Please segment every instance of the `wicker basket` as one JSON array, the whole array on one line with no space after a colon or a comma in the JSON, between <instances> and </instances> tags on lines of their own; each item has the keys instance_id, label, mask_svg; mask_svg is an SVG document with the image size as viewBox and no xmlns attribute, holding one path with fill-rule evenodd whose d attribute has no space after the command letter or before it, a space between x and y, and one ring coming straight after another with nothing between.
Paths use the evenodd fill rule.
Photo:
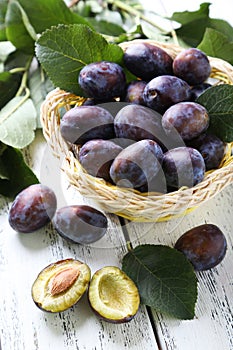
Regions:
<instances>
[{"instance_id":1,"label":"wicker basket","mask_svg":"<svg viewBox=\"0 0 233 350\"><path fill-rule=\"evenodd\" d=\"M142 222L163 221L168 220L177 216L184 215L191 211L199 205L212 198L225 187L233 182L233 157L231 153L232 144L227 144L226 149L225 156L219 169L212 171L206 173L203 181L197 185L191 188L182 188L177 191L166 194L154 193L139 193L137 190L121 188L108 184L103 179L94 177L88 174L82 167L73 153L69 144L67 144L61 136L59 127L61 110L68 110L75 105L82 105L84 99L71 93L59 89L55 89L48 94L41 108L41 119L44 135L48 143L51 147L55 156L65 159L62 167L66 174L70 183L85 197L95 201L101 209L107 212L114 213L130 220ZM211 77L216 78L219 84L224 83L233 84L233 67L226 62L220 59L208 57L212 68ZM165 44L150 40L149 42L164 49L174 58L183 48L170 44ZM121 47L124 49L136 41L121 44Z\"/></svg>"}]
</instances>

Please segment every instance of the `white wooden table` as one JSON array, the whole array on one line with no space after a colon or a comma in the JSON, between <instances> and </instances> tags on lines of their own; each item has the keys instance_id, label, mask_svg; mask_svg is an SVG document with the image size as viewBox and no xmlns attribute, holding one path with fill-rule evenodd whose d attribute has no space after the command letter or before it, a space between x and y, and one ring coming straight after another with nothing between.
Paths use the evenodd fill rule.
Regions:
<instances>
[{"instance_id":1,"label":"white wooden table","mask_svg":"<svg viewBox=\"0 0 233 350\"><path fill-rule=\"evenodd\" d=\"M20 234L11 229L8 223L8 212L10 203L0 196L0 301L0 334L2 350L119 350L126 349L135 350L148 349L209 350L233 350L233 342L233 217L232 213L233 201L233 186L229 186L212 200L203 205L187 216L167 222L159 223L130 223L126 225L127 237L116 216L112 214L108 216L109 228L105 238L90 247L69 243L56 234L51 225L34 233L28 234ZM31 299L31 285L41 269L51 263L64 258L72 257L87 262L93 274L98 268L108 265L120 266L123 255L127 252L126 242L128 237L134 246L143 243L165 244L172 246L178 237L188 229L205 222L217 224L226 235L228 246L226 255L221 264L211 270L197 273L198 281L198 296L195 319L187 321L179 321L142 306L133 320L128 323L118 325L100 321L92 312L85 297L74 307L62 313L55 314L45 313L37 308ZM25 153L27 160L43 183L53 188L58 198L58 205L88 202L67 186L64 176L59 174L60 162L53 157L40 132L37 132L36 139Z\"/></svg>"},{"instance_id":2,"label":"white wooden table","mask_svg":"<svg viewBox=\"0 0 233 350\"><path fill-rule=\"evenodd\" d=\"M98 243L89 248L80 245L70 244L57 235L51 225L32 234L18 234L9 227L8 220L9 203L4 197L0 197L0 326L1 350L120 350L126 349L135 350L233 350L233 208L233 186L229 186L213 199L201 206L188 216L167 222L150 224L134 223L126 224L127 234L122 230L118 217L109 214L109 228L106 237ZM91 311L85 297L74 307L62 313L52 314L42 312L34 304L31 297L31 286L39 271L47 265L58 260L70 257L85 261L90 267L93 274L98 268L108 265L121 266L122 257L127 251L126 240L130 239L133 246L143 243L165 244L172 246L179 236L190 228L204 223L212 223L218 225L226 236L228 247L224 260L216 267L208 271L197 273L198 281L198 296L195 319L188 321L179 321L142 306L134 319L128 323L117 325L101 321ZM39 131L35 141L26 151L24 155L42 182L52 187L58 196L58 206L68 203L82 203L86 201L68 187L65 179L59 173L59 162L54 159L44 141ZM194 11L202 1L179 1L156 1L159 7L153 7L157 13L164 3L169 13L189 8ZM224 1L212 1L216 15L220 4L221 7L221 18L226 17L229 21L228 0Z\"/></svg>"}]
</instances>

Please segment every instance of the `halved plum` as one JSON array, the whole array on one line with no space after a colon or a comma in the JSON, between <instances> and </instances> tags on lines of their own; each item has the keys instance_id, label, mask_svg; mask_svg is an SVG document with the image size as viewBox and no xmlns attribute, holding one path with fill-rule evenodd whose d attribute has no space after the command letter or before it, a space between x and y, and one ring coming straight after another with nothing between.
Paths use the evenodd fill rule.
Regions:
<instances>
[{"instance_id":1,"label":"halved plum","mask_svg":"<svg viewBox=\"0 0 233 350\"><path fill-rule=\"evenodd\" d=\"M94 273L89 286L88 295L89 302L93 310L103 320L113 323L122 323L130 321L137 313L140 303L140 298L138 289L134 282L119 268L115 266L105 266Z\"/></svg>"},{"instance_id":2,"label":"halved plum","mask_svg":"<svg viewBox=\"0 0 233 350\"><path fill-rule=\"evenodd\" d=\"M40 309L50 312L60 312L66 310L78 302L87 289L88 288L91 276L91 272L89 266L84 263L74 259L70 258L69 259L61 260L51 264L44 268L38 275L32 286L32 290L31 291L33 300Z\"/></svg>"}]
</instances>

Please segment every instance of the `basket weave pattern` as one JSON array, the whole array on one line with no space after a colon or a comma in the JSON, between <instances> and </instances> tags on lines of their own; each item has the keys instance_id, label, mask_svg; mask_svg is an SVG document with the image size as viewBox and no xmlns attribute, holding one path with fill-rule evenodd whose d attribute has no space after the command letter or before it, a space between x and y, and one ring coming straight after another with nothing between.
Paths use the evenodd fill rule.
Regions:
<instances>
[{"instance_id":1,"label":"basket weave pattern","mask_svg":"<svg viewBox=\"0 0 233 350\"><path fill-rule=\"evenodd\" d=\"M104 211L117 214L130 220L139 221L161 221L170 219L178 215L182 215L187 213L206 201L212 198L225 187L233 182L233 157L231 154L231 148L232 144L228 144L226 148L226 154L220 168L216 170L206 173L203 181L197 185L191 188L182 188L177 191L165 194L155 193L144 193L142 194L135 190L122 188L108 184L103 179L94 177L88 174L82 167L75 156L72 150L72 146L65 142L60 133L60 123L61 111L68 110L75 105L82 105L84 99L71 93L59 89L55 89L48 94L41 108L41 121L45 138L52 149L55 156L64 159L63 168L71 185L72 185L84 196L97 202L99 206ZM208 57L212 68L211 77L218 79L219 83L233 84L233 67L226 62L220 59ZM161 43L154 41L147 41L162 48L168 52L174 58L183 48L174 45ZM121 43L123 50L134 42ZM77 146L76 153L80 149Z\"/></svg>"}]
</instances>

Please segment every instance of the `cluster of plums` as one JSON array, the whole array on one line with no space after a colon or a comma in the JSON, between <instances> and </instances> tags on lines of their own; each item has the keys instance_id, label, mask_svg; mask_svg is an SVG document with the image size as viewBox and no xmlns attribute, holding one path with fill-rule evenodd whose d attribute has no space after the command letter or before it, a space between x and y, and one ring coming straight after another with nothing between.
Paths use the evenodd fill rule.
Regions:
<instances>
[{"instance_id":1,"label":"cluster of plums","mask_svg":"<svg viewBox=\"0 0 233 350\"><path fill-rule=\"evenodd\" d=\"M136 314L139 308L140 296L136 284L119 268L115 266L105 266L94 273L92 277L89 266L81 261L69 258L52 263L41 270L32 285L31 291L33 300L40 309L53 313L63 311L76 304L87 291L88 300L92 309L101 319L115 323L129 322ZM27 233L35 231L43 227L52 220L57 231L63 238L76 243L84 243L100 239L106 231L107 225L107 219L104 214L89 206L74 205L61 208L57 210L56 197L53 191L47 186L40 184L35 184L24 189L15 198L9 212L9 225L18 232ZM217 225L209 224L205 224L195 227L186 232L176 241L174 248L183 253L197 271L206 270L214 267L222 261L226 253L227 243L224 235Z\"/></svg>"},{"instance_id":2,"label":"cluster of plums","mask_svg":"<svg viewBox=\"0 0 233 350\"><path fill-rule=\"evenodd\" d=\"M101 319L115 323L121 323L130 321L138 311L140 300L139 292L134 282L119 268L115 266L106 266L98 270L91 277L91 270L87 264L78 260L69 258L57 261L47 266L41 270L32 285L31 293L33 301L41 309L48 312L58 312L66 310L78 302L87 290L88 301L92 309ZM47 186L40 184L35 184L26 188L19 193L14 200L9 212L9 224L16 231L22 233L28 233L36 231L52 221L56 231L65 239L71 242L86 244L97 241L106 233L107 227L107 218L103 213L92 207L87 205L71 205L57 209L57 202L55 193Z\"/></svg>"},{"instance_id":3,"label":"cluster of plums","mask_svg":"<svg viewBox=\"0 0 233 350\"><path fill-rule=\"evenodd\" d=\"M52 221L54 227L60 236L74 243L87 244L93 243L103 237L107 231L108 223L106 215L93 207L86 205L68 205L57 209L57 199L53 190L47 186L40 184L34 184L21 191L16 197L13 202L9 212L9 225L16 231L22 233L30 233L42 228L50 222Z\"/></svg>"},{"instance_id":4,"label":"cluster of plums","mask_svg":"<svg viewBox=\"0 0 233 350\"><path fill-rule=\"evenodd\" d=\"M107 229L107 218L105 214L90 206L86 205L71 205L57 209L56 195L49 187L42 184L34 184L21 191L15 198L11 206L9 213L9 224L16 232L27 233L33 232L43 227L51 221L52 221L57 232L65 239L75 243L88 243L97 241L104 235ZM209 224L205 224L194 228L182 235L175 244L175 248L184 252L197 270L204 270L216 266L223 258L226 251L226 241L224 235L217 226Z\"/></svg>"},{"instance_id":5,"label":"cluster of plums","mask_svg":"<svg viewBox=\"0 0 233 350\"><path fill-rule=\"evenodd\" d=\"M224 154L224 143L217 137L208 133L209 117L205 108L196 102L197 96L210 86L205 81L209 77L211 69L208 59L204 53L194 48L184 50L173 60L162 48L143 42L129 44L124 54L124 65L136 78L128 84L124 69L116 63L103 61L89 64L80 71L79 83L87 99L82 106L72 108L63 115L60 125L61 135L74 151L84 169L91 175L105 179L109 183L122 187L135 189L142 192L155 191L164 193L168 190L175 190L183 186L191 187L202 181L206 170L217 168L220 164ZM113 322L127 322L136 314L140 301L136 284L117 267L106 267L96 272L91 279L89 266L77 260L66 259L47 266L39 274L32 286L32 297L37 306L46 311L55 312L63 311L76 303L88 288L89 302L94 311L104 319ZM73 243L89 244L103 237L108 227L108 221L105 214L88 205L70 205L57 209L57 201L55 193L47 186L40 184L30 186L19 193L14 200L9 212L9 224L17 232L28 233L38 230L51 221L59 235ZM216 266L225 256L227 244L223 233L216 225L205 224L193 228L182 235L175 244L175 248L185 254L196 270L205 270ZM99 105L104 102L113 102L113 105Z\"/></svg>"},{"instance_id":6,"label":"cluster of plums","mask_svg":"<svg viewBox=\"0 0 233 350\"><path fill-rule=\"evenodd\" d=\"M116 63L104 61L96 62L86 65L79 73L79 83L87 99L82 106L72 108L63 115L60 125L61 136L69 143L78 146L77 158L82 166L90 175L101 178L120 187L132 188L142 192L149 192L154 191L162 193L176 190L183 186L192 187L202 181L207 170L218 168L224 155L225 143L214 135L208 133L210 120L207 110L201 105L195 102L198 95L211 85L205 82L212 70L207 56L201 51L195 48L184 49L173 59L162 49L147 42L131 43L124 53L124 63L126 68L135 75L135 80L127 84L124 69Z\"/></svg>"}]
</instances>

